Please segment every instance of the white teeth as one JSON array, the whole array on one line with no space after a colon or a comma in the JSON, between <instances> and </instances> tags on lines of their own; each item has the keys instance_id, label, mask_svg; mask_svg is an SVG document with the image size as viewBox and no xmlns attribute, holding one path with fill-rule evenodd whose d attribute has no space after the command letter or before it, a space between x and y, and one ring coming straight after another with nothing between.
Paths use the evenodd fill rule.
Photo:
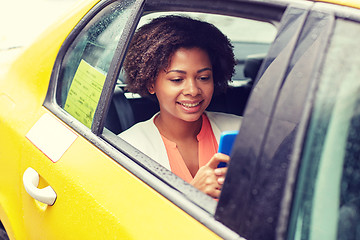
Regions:
<instances>
[{"instance_id":1,"label":"white teeth","mask_svg":"<svg viewBox=\"0 0 360 240\"><path fill-rule=\"evenodd\" d=\"M199 103L180 103L182 106L190 108L193 107L197 106L201 103L197 102Z\"/></svg>"}]
</instances>

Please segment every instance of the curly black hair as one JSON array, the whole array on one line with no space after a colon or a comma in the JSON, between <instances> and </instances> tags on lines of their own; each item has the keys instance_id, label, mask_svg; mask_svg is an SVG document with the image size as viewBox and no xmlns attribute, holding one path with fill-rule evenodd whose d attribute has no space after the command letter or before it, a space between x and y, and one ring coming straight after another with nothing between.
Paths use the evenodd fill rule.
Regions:
<instances>
[{"instance_id":1,"label":"curly black hair","mask_svg":"<svg viewBox=\"0 0 360 240\"><path fill-rule=\"evenodd\" d=\"M225 91L234 72L235 60L234 58L233 47L228 38L218 29L213 25L209 23L182 16L175 16L171 15L154 19L149 23L141 27L134 35L124 62L124 67L127 85L127 89L134 93L138 93L142 96L149 95L148 89L155 81L160 69L166 69L173 54L180 48L190 48L197 47L206 51L209 56L213 68L214 90L214 94Z\"/></svg>"}]
</instances>

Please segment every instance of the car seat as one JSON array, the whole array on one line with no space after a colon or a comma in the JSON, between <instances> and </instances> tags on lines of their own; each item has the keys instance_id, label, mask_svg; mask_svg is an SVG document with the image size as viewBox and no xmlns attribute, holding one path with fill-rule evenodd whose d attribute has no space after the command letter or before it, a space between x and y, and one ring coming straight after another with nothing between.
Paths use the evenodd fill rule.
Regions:
<instances>
[{"instance_id":1,"label":"car seat","mask_svg":"<svg viewBox=\"0 0 360 240\"><path fill-rule=\"evenodd\" d=\"M125 96L123 89L120 87L116 86L113 94L109 109L108 114L105 121L105 127L109 130L116 134L118 134L135 124L134 115L133 111L128 99Z\"/></svg>"}]
</instances>

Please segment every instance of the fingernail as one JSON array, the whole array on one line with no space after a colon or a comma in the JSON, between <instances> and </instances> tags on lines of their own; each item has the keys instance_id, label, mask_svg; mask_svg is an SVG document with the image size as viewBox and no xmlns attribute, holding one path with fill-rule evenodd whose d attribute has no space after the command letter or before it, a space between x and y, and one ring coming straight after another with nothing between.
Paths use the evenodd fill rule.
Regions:
<instances>
[{"instance_id":1,"label":"fingernail","mask_svg":"<svg viewBox=\"0 0 360 240\"><path fill-rule=\"evenodd\" d=\"M218 183L222 185L224 183L224 179L225 178L221 177L219 178L218 179Z\"/></svg>"}]
</instances>

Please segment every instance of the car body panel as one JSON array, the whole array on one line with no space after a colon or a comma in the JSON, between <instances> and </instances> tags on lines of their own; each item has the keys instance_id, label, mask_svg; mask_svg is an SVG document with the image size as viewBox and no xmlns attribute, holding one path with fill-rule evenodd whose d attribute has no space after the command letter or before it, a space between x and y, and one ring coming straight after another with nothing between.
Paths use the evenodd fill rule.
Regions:
<instances>
[{"instance_id":1,"label":"car body panel","mask_svg":"<svg viewBox=\"0 0 360 240\"><path fill-rule=\"evenodd\" d=\"M50 185L56 192L58 196L53 206L47 206L36 201L26 194L23 188L20 193L23 198L24 220L26 226L38 225L36 228L26 228L26 235L34 239L61 239L65 234L68 239L91 238L95 236L101 236L105 239L129 238L142 239L150 235L156 238L165 239L176 232L176 235L188 238L195 236L206 236L210 239L217 239L218 237L179 208L175 207L160 195L126 170L117 164L113 160L82 137L78 137L58 162L54 163L28 141L24 155L38 156L31 161L23 162L21 170L24 171L29 166L35 169L41 177L43 187ZM167 229L163 228L162 222L166 221ZM128 206L140 206L134 208Z\"/></svg>"},{"instance_id":2,"label":"car body panel","mask_svg":"<svg viewBox=\"0 0 360 240\"><path fill-rule=\"evenodd\" d=\"M0 174L1 182L13 183L16 186L22 186L21 180L20 161L22 156L21 149L23 148L25 135L35 121L39 116L38 111L45 97L47 87L55 58L64 38L71 30L81 16L87 12L89 7L95 3L83 2L84 7L80 3L78 11L73 13L74 17L68 16L61 21L54 24L52 28L48 30L39 37L32 47L25 50L16 48L17 54L11 59L15 62L1 63L0 100L0 107L5 115L1 117L1 122L0 127L2 135L7 137L1 139L1 162L2 170L5 174ZM1 204L7 203L9 206L2 206L1 211L2 211L1 218L10 235L20 239L25 238L23 222L17 220L22 218L22 213L17 211L21 205L19 201L20 189L13 188L11 183L0 186L3 188L1 192L3 200ZM58 48L53 49L54 46L58 46ZM5 213L5 209L10 212ZM43 57L38 58L39 55Z\"/></svg>"},{"instance_id":3,"label":"car body panel","mask_svg":"<svg viewBox=\"0 0 360 240\"><path fill-rule=\"evenodd\" d=\"M97 236L107 239L128 238L143 239L149 236L159 239L168 239L175 234L181 238L186 239L193 237L199 238L204 236L208 239L220 239L215 233L180 209L115 162L86 139L78 136L73 144L69 147L60 160L54 163L32 143L25 136L40 118L45 114L50 116L63 124L59 119L42 106L46 93L55 58L64 38L79 20L97 1L93 1L80 8L61 23L56 24L39 38L36 43L19 56L0 82L0 107L2 111L0 130L5 138L1 137L1 160L2 172L7 173L0 176L1 185L1 203L0 218L11 239L62 239L66 235L68 239L90 239ZM22 175L29 166L35 169L40 175L39 187L51 186L57 194L57 198L53 206L48 206L35 200L27 194L22 183ZM167 223L164 229L163 222Z\"/></svg>"}]
</instances>

